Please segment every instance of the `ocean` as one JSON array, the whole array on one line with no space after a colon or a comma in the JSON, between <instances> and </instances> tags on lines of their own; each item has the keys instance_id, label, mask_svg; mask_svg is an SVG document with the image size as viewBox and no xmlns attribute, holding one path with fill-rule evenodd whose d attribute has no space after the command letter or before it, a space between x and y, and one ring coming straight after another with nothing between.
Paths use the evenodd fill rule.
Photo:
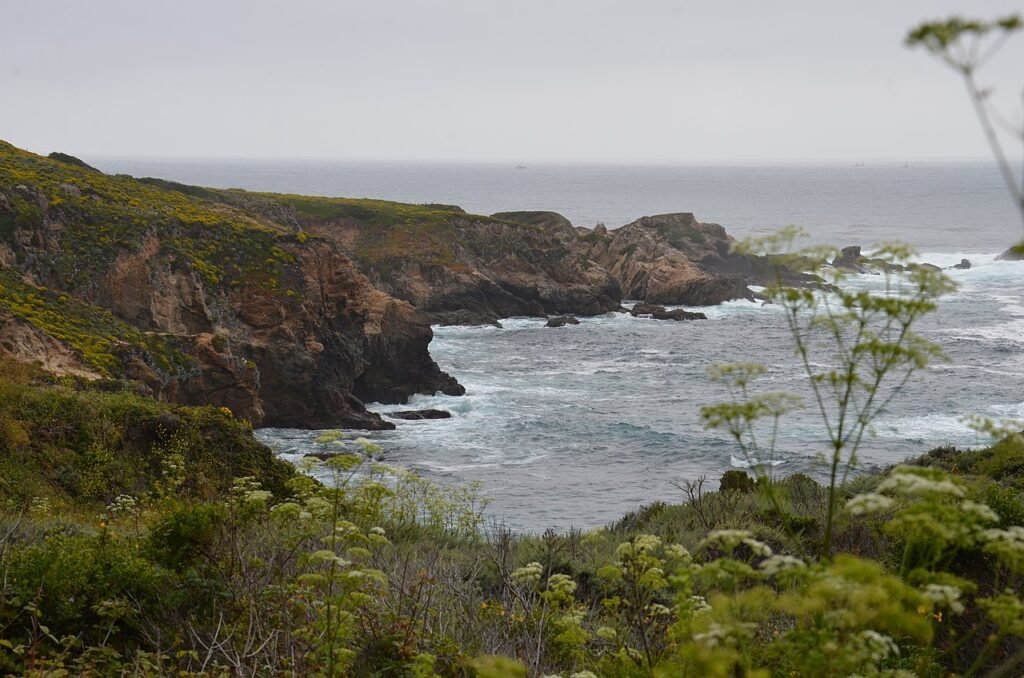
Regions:
<instances>
[{"instance_id":1,"label":"ocean","mask_svg":"<svg viewBox=\"0 0 1024 678\"><path fill-rule=\"evenodd\" d=\"M557 211L579 226L619 226L645 215L688 210L702 221L720 223L736 237L764 234L793 223L810 232L808 242L842 246L898 240L917 247L921 260L947 267L967 257L973 267L949 272L959 286L920 327L923 333L942 347L947 359L918 374L878 419L861 452L862 468L882 467L939 445L971 446L985 442L962 421L966 416L1024 419L1024 262L995 262L996 255L1024 236L1020 221L992 163L925 163L645 167L613 166L414 165L291 161L186 161L85 158L103 170L225 188L456 204L473 213L540 209ZM550 330L540 319L518 318L503 321L503 327L437 327L430 351L437 362L467 387L466 397L418 396L406 407L447 409L455 416L446 420L399 422L396 430L365 434L383 447L386 460L443 483L477 481L491 500L490 512L515 530L601 526L648 502L682 500L676 483L706 475L712 488L723 471L747 464L724 434L703 430L698 407L726 398L706 376L713 363L755 359L765 364L770 389L803 393L806 387L779 308L740 301L702 309L708 321L674 323L614 314L582 320L580 325ZM776 472L820 474L825 437L810 407L787 416L780 430ZM293 462L313 447L317 432L263 428L258 437ZM861 275L853 284L877 289L879 277ZM379 413L403 408L370 404Z\"/></svg>"}]
</instances>

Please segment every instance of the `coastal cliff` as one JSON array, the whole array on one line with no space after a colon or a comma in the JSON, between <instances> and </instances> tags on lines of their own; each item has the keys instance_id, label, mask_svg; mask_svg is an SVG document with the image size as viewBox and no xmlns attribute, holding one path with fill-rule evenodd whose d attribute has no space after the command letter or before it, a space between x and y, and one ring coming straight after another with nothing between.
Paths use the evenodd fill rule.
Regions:
<instances>
[{"instance_id":1,"label":"coastal cliff","mask_svg":"<svg viewBox=\"0 0 1024 678\"><path fill-rule=\"evenodd\" d=\"M286 219L211 198L218 194L103 174L67 156L44 158L0 143L0 352L22 361L38 361L58 374L129 380L159 399L184 403L221 405L256 424L279 426L389 428L394 425L365 410L361 400L402 402L415 392L462 394L463 389L430 359L427 348L433 334L427 321L409 304L374 287L336 243L304 233Z\"/></svg>"},{"instance_id":2,"label":"coastal cliff","mask_svg":"<svg viewBox=\"0 0 1024 678\"><path fill-rule=\"evenodd\" d=\"M617 279L571 247L577 235L567 220L551 212L520 212L496 214L492 216L470 215L457 207L441 205L410 205L381 201L266 194L266 198L291 209L304 230L341 246L377 287L416 306L435 323L483 324L510 316L545 316L549 314L596 315L618 309L621 295Z\"/></svg>"},{"instance_id":3,"label":"coastal cliff","mask_svg":"<svg viewBox=\"0 0 1024 678\"><path fill-rule=\"evenodd\" d=\"M646 217L614 230L576 228L558 213L539 211L506 212L485 216L467 214L458 207L441 205L409 205L382 201L231 192L224 199L253 201L258 198L269 201L275 209L286 208L303 229L342 246L376 286L399 298L408 300L435 322L465 324L493 323L508 316L597 315L620 309L621 299L634 299L654 304L713 305L735 299L756 299L748 285L768 285L782 280L788 284L812 284L816 279L774 264L768 257L731 253L735 241L721 225L700 223L689 212Z\"/></svg>"},{"instance_id":4,"label":"coastal cliff","mask_svg":"<svg viewBox=\"0 0 1024 678\"><path fill-rule=\"evenodd\" d=\"M800 275L774 266L766 258L732 254L733 239L720 225L699 223L689 212L646 217L617 229L578 229L559 214L541 211L472 215L453 205L414 205L377 200L317 197L202 188L161 180L106 175L71 156L56 153L46 158L0 143L0 356L38 363L55 375L131 381L138 390L171 403L220 405L255 424L264 426L390 428L395 425L366 410L362 402L402 403L415 393L460 395L465 390L430 358L431 323L480 324L511 316L594 315L620 310L623 297L652 304L705 305L756 297L747 285L771 283L780 275L793 283Z\"/></svg>"},{"instance_id":5,"label":"coastal cliff","mask_svg":"<svg viewBox=\"0 0 1024 678\"><path fill-rule=\"evenodd\" d=\"M579 229L573 249L608 270L620 284L623 297L651 304L706 306L736 299L754 300L756 296L749 286L774 284L780 281L796 285L813 284L818 279L776 264L768 257L732 253L735 240L718 224L698 222L692 213L672 213L641 218L614 230L599 226L593 229Z\"/></svg>"}]
</instances>

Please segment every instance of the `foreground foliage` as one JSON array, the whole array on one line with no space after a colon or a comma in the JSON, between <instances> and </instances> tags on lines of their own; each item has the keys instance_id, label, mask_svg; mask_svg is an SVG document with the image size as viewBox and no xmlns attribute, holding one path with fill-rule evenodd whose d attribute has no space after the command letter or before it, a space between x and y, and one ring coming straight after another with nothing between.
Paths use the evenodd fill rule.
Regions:
<instances>
[{"instance_id":1,"label":"foreground foliage","mask_svg":"<svg viewBox=\"0 0 1024 678\"><path fill-rule=\"evenodd\" d=\"M881 475L860 476L839 487L842 507L833 529L834 557L816 561L828 522L829 491L805 476L755 481L737 471L725 475L720 492L705 491L703 479L689 484L683 505L653 504L600 531L517 535L484 521L483 504L472 488L443 488L368 460L377 451L367 442L327 433L319 441L336 487L253 463L263 449L242 435L218 439L214 434L237 425L217 410L173 409L184 431L174 444L153 441L156 464L135 467L125 422L172 414L156 403L124 394L77 393L65 386L37 386L7 369L0 412L5 428L5 479L18 470L35 484L0 484L0 673L20 675L235 675L582 676L887 675L1015 675L1024 664L1024 603L1020 596L1024 562L1024 444L1014 436L982 452L939 451ZM135 480L80 490L42 472L41 452L59 444L79 453L77 473ZM228 465L214 470L190 449L208 444ZM74 417L70 402L90 406L90 421ZM41 429L44 421L63 421L61 432ZM113 461L98 454L103 448L120 450ZM202 428L206 417L220 417L216 427ZM233 482L199 482L216 476Z\"/></svg>"}]
</instances>

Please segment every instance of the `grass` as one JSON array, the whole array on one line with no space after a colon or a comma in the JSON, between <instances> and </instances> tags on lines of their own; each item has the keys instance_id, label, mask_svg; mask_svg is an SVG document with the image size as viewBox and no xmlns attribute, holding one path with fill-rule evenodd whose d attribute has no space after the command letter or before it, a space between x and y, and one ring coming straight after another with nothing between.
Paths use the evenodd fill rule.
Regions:
<instances>
[{"instance_id":1,"label":"grass","mask_svg":"<svg viewBox=\"0 0 1024 678\"><path fill-rule=\"evenodd\" d=\"M137 251L147 236L154 233L161 239L161 254L197 271L208 284L254 282L273 288L285 268L294 262L294 255L287 251L286 244L295 241L293 231L269 219L211 200L215 193L184 193L178 185L102 174L82 164L34 155L0 140L0 185L14 209L16 224L41 228L44 210L62 223L60 251L47 254L49 266L67 289L84 289L101 277L120 254ZM0 237L10 238L13 231L9 222L0 226Z\"/></svg>"},{"instance_id":2,"label":"grass","mask_svg":"<svg viewBox=\"0 0 1024 678\"><path fill-rule=\"evenodd\" d=\"M341 226L348 222L359 226L352 253L363 266L380 271L391 271L413 256L422 264L440 266L462 273L471 270L466 258L487 258L499 255L503 243L477 235L490 227L499 227L533 239L545 231L538 225L466 213L456 206L429 204L413 204L371 199L315 197L288 194L260 193L254 195L293 209L300 222L311 228Z\"/></svg>"},{"instance_id":3,"label":"grass","mask_svg":"<svg viewBox=\"0 0 1024 678\"><path fill-rule=\"evenodd\" d=\"M0 501L20 505L43 498L55 506L103 506L120 494L138 495L153 491L165 472L164 463L176 454L184 463L181 490L187 496L211 498L225 493L236 476L252 476L279 493L293 473L292 467L252 438L250 426L218 408L175 406L118 389L103 391L104 384L91 385L75 380L49 381L32 368L9 361L0 361Z\"/></svg>"}]
</instances>

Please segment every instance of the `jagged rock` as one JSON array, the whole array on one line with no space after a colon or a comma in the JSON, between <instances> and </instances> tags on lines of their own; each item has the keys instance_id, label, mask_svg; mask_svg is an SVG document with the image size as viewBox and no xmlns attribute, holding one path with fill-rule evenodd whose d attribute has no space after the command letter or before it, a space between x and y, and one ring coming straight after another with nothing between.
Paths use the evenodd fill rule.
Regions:
<instances>
[{"instance_id":1,"label":"jagged rock","mask_svg":"<svg viewBox=\"0 0 1024 678\"><path fill-rule=\"evenodd\" d=\"M695 320L708 319L704 313L686 311L682 309L668 310L662 306L644 303L638 303L631 309L630 314L635 317L648 315L657 320Z\"/></svg>"},{"instance_id":2,"label":"jagged rock","mask_svg":"<svg viewBox=\"0 0 1024 678\"><path fill-rule=\"evenodd\" d=\"M656 312L652 314L652 318L656 320L673 320L677 321L690 320L706 320L707 316L703 313L686 311L682 309L675 309L662 312Z\"/></svg>"},{"instance_id":3,"label":"jagged rock","mask_svg":"<svg viewBox=\"0 0 1024 678\"><path fill-rule=\"evenodd\" d=\"M576 318L572 316L556 316L548 319L545 327L551 327L553 328L562 327L566 325L579 325L580 321Z\"/></svg>"},{"instance_id":4,"label":"jagged rock","mask_svg":"<svg viewBox=\"0 0 1024 678\"><path fill-rule=\"evenodd\" d=\"M908 266L897 264L882 258L871 258L861 257L862 267L861 273L878 275L883 272L894 273L904 272L908 270Z\"/></svg>"},{"instance_id":5,"label":"jagged rock","mask_svg":"<svg viewBox=\"0 0 1024 678\"><path fill-rule=\"evenodd\" d=\"M443 322L454 316L460 325L467 316L491 321L510 316L544 317L553 314L599 315L616 308L621 298L618 282L601 267L571 249L570 242L577 234L565 218L550 212L505 212L489 217L433 207L402 205L403 218L393 223L383 223L368 210L356 211L345 208L345 203L339 202L338 215L325 219L321 210L309 216L300 211L297 215L305 231L338 244L349 254L377 287L400 299L407 300L432 318Z\"/></svg>"},{"instance_id":6,"label":"jagged rock","mask_svg":"<svg viewBox=\"0 0 1024 678\"><path fill-rule=\"evenodd\" d=\"M953 266L952 268L960 270L966 270L970 269L972 265L970 260L966 259L962 259L960 263Z\"/></svg>"},{"instance_id":7,"label":"jagged rock","mask_svg":"<svg viewBox=\"0 0 1024 678\"><path fill-rule=\"evenodd\" d=\"M830 264L834 267L854 271L858 273L867 273L868 269L862 264L862 250L861 246L850 246L842 248L839 256L836 256Z\"/></svg>"},{"instance_id":8,"label":"jagged rock","mask_svg":"<svg viewBox=\"0 0 1024 678\"><path fill-rule=\"evenodd\" d=\"M784 267L769 258L734 254L730 251L734 241L720 225L699 223L692 213L676 213L642 218L612 231L595 229L581 234L573 242L574 249L604 267L619 281L624 297L656 304L687 305L713 305L734 299L757 299L747 285L776 283L780 280L789 284L816 284L819 280Z\"/></svg>"},{"instance_id":9,"label":"jagged rock","mask_svg":"<svg viewBox=\"0 0 1024 678\"><path fill-rule=\"evenodd\" d=\"M491 217L495 219L533 226L553 234L570 237L575 237L575 229L567 218L555 212L547 211L517 211L515 212L505 212L492 214Z\"/></svg>"},{"instance_id":10,"label":"jagged rock","mask_svg":"<svg viewBox=\"0 0 1024 678\"><path fill-rule=\"evenodd\" d=\"M423 410L409 410L386 413L387 417L404 420L431 420L452 418L452 414L448 411L435 409L427 409Z\"/></svg>"},{"instance_id":11,"label":"jagged rock","mask_svg":"<svg viewBox=\"0 0 1024 678\"><path fill-rule=\"evenodd\" d=\"M434 312L425 314L431 323L444 326L469 326L488 325L501 328L502 326L500 322L494 314L475 312L463 309L464 310Z\"/></svg>"},{"instance_id":12,"label":"jagged rock","mask_svg":"<svg viewBox=\"0 0 1024 678\"><path fill-rule=\"evenodd\" d=\"M639 317L643 315L651 315L656 312L665 312L666 310L664 306L655 305L643 302L639 302L632 307L629 312L634 317Z\"/></svg>"},{"instance_id":13,"label":"jagged rock","mask_svg":"<svg viewBox=\"0 0 1024 678\"><path fill-rule=\"evenodd\" d=\"M256 426L394 428L394 424L365 409L363 401L404 402L414 393L459 395L465 390L433 362L427 350L433 334L427 321L413 306L374 287L336 243L306 236L280 215L296 211L258 194L137 182L121 177L116 182L67 158L49 160L0 142L0 189L16 212L25 202L39 208L0 223L14 232L0 231L11 254L2 256L14 274L0 290L27 278L51 304L58 297L75 299L80 313L71 329L87 335L93 324L112 349L83 358L27 316L0 323L0 338L16 348L18 360L39 360L55 372L136 381L162 400L227 407ZM53 192L87 177L91 200L51 200ZM137 187L136 201L123 199Z\"/></svg>"}]
</instances>

